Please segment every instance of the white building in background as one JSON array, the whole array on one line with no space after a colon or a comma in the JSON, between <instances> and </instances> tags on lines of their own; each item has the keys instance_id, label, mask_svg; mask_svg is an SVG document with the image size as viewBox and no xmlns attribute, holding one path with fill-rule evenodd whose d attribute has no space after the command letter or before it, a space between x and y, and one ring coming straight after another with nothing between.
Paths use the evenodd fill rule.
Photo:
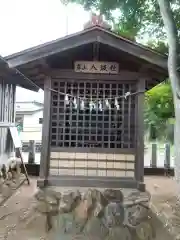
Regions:
<instances>
[{"instance_id":1,"label":"white building in background","mask_svg":"<svg viewBox=\"0 0 180 240\"><path fill-rule=\"evenodd\" d=\"M38 101L27 102L24 101L20 102L16 102L16 124L17 122L21 123L22 127L22 132L20 133L20 137L22 142L29 142L29 140L34 140L38 143L39 142L41 142L42 131L43 113L43 103L37 102Z\"/></svg>"}]
</instances>

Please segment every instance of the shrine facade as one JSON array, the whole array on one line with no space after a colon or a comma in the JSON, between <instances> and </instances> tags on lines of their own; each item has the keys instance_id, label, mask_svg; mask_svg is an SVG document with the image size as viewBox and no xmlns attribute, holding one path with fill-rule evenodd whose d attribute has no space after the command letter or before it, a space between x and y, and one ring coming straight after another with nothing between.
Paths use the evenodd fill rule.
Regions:
<instances>
[{"instance_id":1,"label":"shrine facade","mask_svg":"<svg viewBox=\"0 0 180 240\"><path fill-rule=\"evenodd\" d=\"M40 169L40 178L37 184L42 187L49 186L104 187L118 188L123 187L145 189L144 182L144 136L143 127L144 95L145 91L163 81L167 76L167 57L141 45L119 36L114 33L105 25L94 25L86 24L86 28L80 32L21 52L7 57L6 59L10 67L16 67L39 87L44 89L44 109L43 126L42 147Z\"/></svg>"}]
</instances>

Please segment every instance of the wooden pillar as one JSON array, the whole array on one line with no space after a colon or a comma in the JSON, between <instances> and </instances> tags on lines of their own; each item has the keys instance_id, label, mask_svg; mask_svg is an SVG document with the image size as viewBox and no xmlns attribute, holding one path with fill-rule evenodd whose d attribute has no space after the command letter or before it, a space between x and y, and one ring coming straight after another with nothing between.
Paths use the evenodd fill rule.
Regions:
<instances>
[{"instance_id":1,"label":"wooden pillar","mask_svg":"<svg viewBox=\"0 0 180 240\"><path fill-rule=\"evenodd\" d=\"M137 103L136 114L136 156L136 160L135 175L138 185L139 190L143 191L145 190L144 177L144 101L145 81L144 79L139 79L137 86L138 84L137 91L139 92L137 95L137 100L136 105Z\"/></svg>"},{"instance_id":2,"label":"wooden pillar","mask_svg":"<svg viewBox=\"0 0 180 240\"><path fill-rule=\"evenodd\" d=\"M49 166L50 144L50 130L51 112L51 92L49 88L51 88L51 78L49 77L45 79L44 86L44 103L43 118L42 137L42 147L41 151L40 170L40 178L37 183L39 187L45 187L48 183Z\"/></svg>"},{"instance_id":3,"label":"wooden pillar","mask_svg":"<svg viewBox=\"0 0 180 240\"><path fill-rule=\"evenodd\" d=\"M153 168L156 168L157 166L157 143L152 143L151 159L151 164L149 165Z\"/></svg>"},{"instance_id":4,"label":"wooden pillar","mask_svg":"<svg viewBox=\"0 0 180 240\"><path fill-rule=\"evenodd\" d=\"M35 147L35 141L34 140L30 140L29 143L29 149L28 160L28 164L34 164L35 162L35 152L36 154Z\"/></svg>"},{"instance_id":5,"label":"wooden pillar","mask_svg":"<svg viewBox=\"0 0 180 240\"><path fill-rule=\"evenodd\" d=\"M166 143L165 146L165 154L164 165L165 175L168 176L170 175L171 161L171 147L169 143Z\"/></svg>"}]
</instances>

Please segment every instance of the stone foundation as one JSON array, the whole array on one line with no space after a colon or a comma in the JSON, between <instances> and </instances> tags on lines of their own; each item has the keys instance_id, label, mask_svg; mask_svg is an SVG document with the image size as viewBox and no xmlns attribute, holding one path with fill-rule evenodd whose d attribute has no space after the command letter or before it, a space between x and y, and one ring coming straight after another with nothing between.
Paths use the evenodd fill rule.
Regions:
<instances>
[{"instance_id":1,"label":"stone foundation","mask_svg":"<svg viewBox=\"0 0 180 240\"><path fill-rule=\"evenodd\" d=\"M4 164L0 165L0 205L2 205L8 197L9 198L12 194L18 187L25 178L23 174L21 174L21 166L20 162L16 159L9 161L7 165Z\"/></svg>"},{"instance_id":2,"label":"stone foundation","mask_svg":"<svg viewBox=\"0 0 180 240\"><path fill-rule=\"evenodd\" d=\"M102 191L95 189L89 189L83 192L70 190L61 192L56 191L51 188L47 188L38 191L35 197L38 201L36 208L37 211L46 216L47 222L47 231L53 234L55 240L65 239L70 240L74 239L111 240L142 240L150 240L155 238L155 233L150 214L149 205L150 199L148 193L143 193L133 190L126 194L122 190L108 189Z\"/></svg>"}]
</instances>

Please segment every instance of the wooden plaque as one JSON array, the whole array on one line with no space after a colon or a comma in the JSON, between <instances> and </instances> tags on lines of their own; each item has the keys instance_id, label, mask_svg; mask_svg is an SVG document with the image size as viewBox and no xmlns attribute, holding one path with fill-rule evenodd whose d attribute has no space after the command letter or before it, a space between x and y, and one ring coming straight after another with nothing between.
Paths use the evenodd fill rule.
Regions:
<instances>
[{"instance_id":1,"label":"wooden plaque","mask_svg":"<svg viewBox=\"0 0 180 240\"><path fill-rule=\"evenodd\" d=\"M75 72L92 73L113 74L118 74L119 72L119 64L115 62L107 62L89 61L76 61L74 64L74 68Z\"/></svg>"}]
</instances>

